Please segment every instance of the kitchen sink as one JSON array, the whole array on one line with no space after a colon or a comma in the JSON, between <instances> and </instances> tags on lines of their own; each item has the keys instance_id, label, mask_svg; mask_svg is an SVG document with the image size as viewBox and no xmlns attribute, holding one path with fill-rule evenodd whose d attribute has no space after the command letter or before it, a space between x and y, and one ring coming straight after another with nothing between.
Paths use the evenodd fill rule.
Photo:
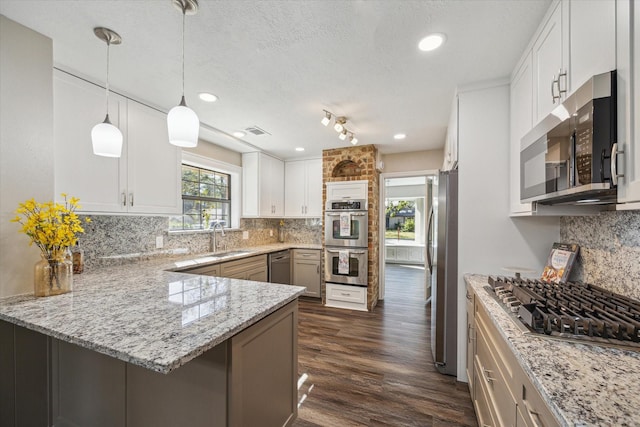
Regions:
<instances>
[{"instance_id":1,"label":"kitchen sink","mask_svg":"<svg viewBox=\"0 0 640 427\"><path fill-rule=\"evenodd\" d=\"M251 251L241 250L237 250L235 251L217 252L209 253L202 256L204 257L219 258L223 258L233 256L242 255L251 253Z\"/></svg>"}]
</instances>

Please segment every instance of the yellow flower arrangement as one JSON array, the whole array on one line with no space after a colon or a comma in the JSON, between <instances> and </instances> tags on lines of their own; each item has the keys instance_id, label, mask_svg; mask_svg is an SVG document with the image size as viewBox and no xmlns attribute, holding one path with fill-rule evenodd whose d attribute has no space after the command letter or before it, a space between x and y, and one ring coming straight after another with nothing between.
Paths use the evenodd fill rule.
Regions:
<instances>
[{"instance_id":1,"label":"yellow flower arrangement","mask_svg":"<svg viewBox=\"0 0 640 427\"><path fill-rule=\"evenodd\" d=\"M24 233L31 239L29 245L36 244L46 258L61 261L64 257L66 248L75 245L77 241L76 233L84 233L81 220L75 212L80 207L78 198L72 197L67 200L67 194L61 193L65 200L65 205L51 201L43 203L36 202L33 198L20 204L16 212L17 216L10 221L23 225L20 231ZM85 222L91 222L88 217Z\"/></svg>"}]
</instances>

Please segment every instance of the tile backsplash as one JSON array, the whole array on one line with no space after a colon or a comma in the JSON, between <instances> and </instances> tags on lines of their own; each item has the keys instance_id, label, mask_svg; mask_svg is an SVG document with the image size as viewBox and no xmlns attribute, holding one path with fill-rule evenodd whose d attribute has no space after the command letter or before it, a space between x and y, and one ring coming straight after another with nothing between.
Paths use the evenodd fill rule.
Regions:
<instances>
[{"instance_id":1,"label":"tile backsplash","mask_svg":"<svg viewBox=\"0 0 640 427\"><path fill-rule=\"evenodd\" d=\"M571 280L581 280L636 299L640 299L640 211L619 211L617 212L604 212L599 215L582 217L562 217L560 223L560 235L563 242L580 244L580 253L571 275Z\"/></svg>"},{"instance_id":2,"label":"tile backsplash","mask_svg":"<svg viewBox=\"0 0 640 427\"><path fill-rule=\"evenodd\" d=\"M168 217L156 216L124 216L90 215L91 222L85 225L85 233L80 235L79 242L85 253L85 267L109 265L150 258L192 253L203 253L211 251L211 232L168 232ZM225 237L216 232L216 241L229 250L237 248L277 243L279 219L241 219L239 230L225 231ZM321 244L323 232L321 219L284 219L285 242ZM160 235L163 239L163 248L156 249L156 239ZM248 239L243 239L243 231L248 232Z\"/></svg>"}]
</instances>

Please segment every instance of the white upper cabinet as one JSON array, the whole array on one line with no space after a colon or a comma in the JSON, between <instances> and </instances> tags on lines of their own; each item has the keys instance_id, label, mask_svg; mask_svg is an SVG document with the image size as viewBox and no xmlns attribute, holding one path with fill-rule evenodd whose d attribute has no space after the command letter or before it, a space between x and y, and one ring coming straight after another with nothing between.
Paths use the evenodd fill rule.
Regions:
<instances>
[{"instance_id":1,"label":"white upper cabinet","mask_svg":"<svg viewBox=\"0 0 640 427\"><path fill-rule=\"evenodd\" d=\"M552 111L552 109L594 75L610 71L616 69L616 9L615 0L586 1L582 0L564 0L553 2L541 26L534 39L531 51L532 57L534 92L534 125Z\"/></svg>"},{"instance_id":2,"label":"white upper cabinet","mask_svg":"<svg viewBox=\"0 0 640 427\"><path fill-rule=\"evenodd\" d=\"M618 147L623 153L617 157L618 173L625 175L620 177L618 183L618 209L640 209L640 141L637 137L640 133L640 4L633 0L617 0L616 4L617 22L617 28L618 116Z\"/></svg>"},{"instance_id":3,"label":"white upper cabinet","mask_svg":"<svg viewBox=\"0 0 640 427\"><path fill-rule=\"evenodd\" d=\"M105 89L56 70L54 74L54 173L56 199L60 202L60 192L79 198L82 212L126 212L127 208L122 197L122 191L126 184L127 173L126 166L126 137L123 146L121 159L93 155L91 132L93 126L103 121L105 116ZM126 99L112 94L109 101L109 114L111 122L126 135Z\"/></svg>"},{"instance_id":4,"label":"white upper cabinet","mask_svg":"<svg viewBox=\"0 0 640 427\"><path fill-rule=\"evenodd\" d=\"M167 214L165 213L182 214L181 185L181 150L169 143L167 128L167 120L165 114L133 101L128 100L128 125L127 129L128 141L127 147L128 159L128 196L129 212Z\"/></svg>"},{"instance_id":5,"label":"white upper cabinet","mask_svg":"<svg viewBox=\"0 0 640 427\"><path fill-rule=\"evenodd\" d=\"M57 200L63 192L80 199L81 211L88 213L124 213L181 214L180 185L180 150L167 142L166 115L143 105L113 94L109 97L109 113L111 122L120 129L124 138L121 158L110 158L93 155L90 129L105 118L105 89L55 69L54 76L54 133L55 155L55 189Z\"/></svg>"},{"instance_id":6,"label":"white upper cabinet","mask_svg":"<svg viewBox=\"0 0 640 427\"><path fill-rule=\"evenodd\" d=\"M582 0L570 0L569 6L570 28L570 62L569 66L570 80L570 90L574 91L587 81L592 76L616 69L616 7L615 0L586 1Z\"/></svg>"},{"instance_id":7,"label":"white upper cabinet","mask_svg":"<svg viewBox=\"0 0 640 427\"><path fill-rule=\"evenodd\" d=\"M532 52L534 88L536 95L534 101L536 122L545 117L565 96L568 84L566 71L563 60L563 22L562 17L563 11L561 3L554 3L552 12L542 29L533 45Z\"/></svg>"},{"instance_id":8,"label":"white upper cabinet","mask_svg":"<svg viewBox=\"0 0 640 427\"><path fill-rule=\"evenodd\" d=\"M244 153L242 156L243 184L243 217L284 217L284 163L280 160L259 152L252 153Z\"/></svg>"},{"instance_id":9,"label":"white upper cabinet","mask_svg":"<svg viewBox=\"0 0 640 427\"><path fill-rule=\"evenodd\" d=\"M529 52L514 73L512 79L510 87L510 193L510 209L512 216L526 212L532 211L532 203L520 203L520 162L521 138L532 128L533 118L532 104L533 94L533 83L532 60L531 52Z\"/></svg>"},{"instance_id":10,"label":"white upper cabinet","mask_svg":"<svg viewBox=\"0 0 640 427\"><path fill-rule=\"evenodd\" d=\"M320 217L322 214L322 159L310 159L312 160L292 161L285 162L285 211L284 213L286 217Z\"/></svg>"},{"instance_id":11,"label":"white upper cabinet","mask_svg":"<svg viewBox=\"0 0 640 427\"><path fill-rule=\"evenodd\" d=\"M510 137L510 215L523 215L532 214L533 203L520 204L520 160L521 138L568 96L594 75L616 69L616 40L616 21L621 19L616 17L616 0L587 1L583 0L554 0L511 76ZM550 216L563 210L555 208L545 210ZM535 215L541 215L539 206Z\"/></svg>"},{"instance_id":12,"label":"white upper cabinet","mask_svg":"<svg viewBox=\"0 0 640 427\"><path fill-rule=\"evenodd\" d=\"M356 181L344 181L330 182L326 183L326 200L329 201L352 200L357 199L368 200L368 180L358 180Z\"/></svg>"}]
</instances>

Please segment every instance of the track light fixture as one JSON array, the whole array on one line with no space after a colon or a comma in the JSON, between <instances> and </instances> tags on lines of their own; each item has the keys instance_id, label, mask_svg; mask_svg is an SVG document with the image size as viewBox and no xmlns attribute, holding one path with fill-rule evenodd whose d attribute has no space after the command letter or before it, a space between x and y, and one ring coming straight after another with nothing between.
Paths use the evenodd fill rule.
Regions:
<instances>
[{"instance_id":1,"label":"track light fixture","mask_svg":"<svg viewBox=\"0 0 640 427\"><path fill-rule=\"evenodd\" d=\"M325 112L325 117L321 120L321 124L325 126L328 126L332 117L332 114L326 110L322 110Z\"/></svg>"},{"instance_id":2,"label":"track light fixture","mask_svg":"<svg viewBox=\"0 0 640 427\"><path fill-rule=\"evenodd\" d=\"M333 128L338 134L339 139L343 141L349 137L349 141L354 145L357 144L358 140L353 132L349 131L346 127L347 117L343 116L337 116L333 113L327 110L323 110L325 115L321 120L321 125L328 126L332 118L334 119L334 124Z\"/></svg>"}]
</instances>

